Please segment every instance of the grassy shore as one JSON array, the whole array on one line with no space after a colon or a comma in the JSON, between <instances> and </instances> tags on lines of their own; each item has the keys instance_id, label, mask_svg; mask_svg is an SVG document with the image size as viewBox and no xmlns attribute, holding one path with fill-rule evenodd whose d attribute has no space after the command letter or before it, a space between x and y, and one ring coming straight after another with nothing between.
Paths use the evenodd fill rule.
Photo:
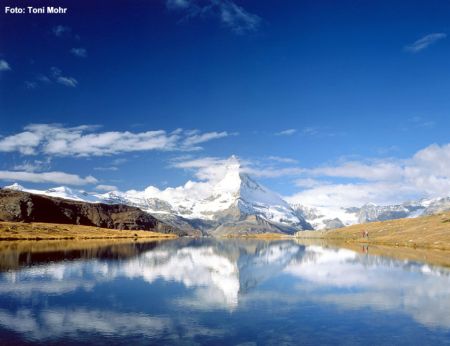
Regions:
<instances>
[{"instance_id":1,"label":"grassy shore","mask_svg":"<svg viewBox=\"0 0 450 346\"><path fill-rule=\"evenodd\" d=\"M366 244L403 247L433 249L450 250L450 212L447 212L434 215L416 218L402 219L360 224L338 229L325 231L314 231L298 232L296 237L300 239L323 239L329 241L352 244ZM363 237L363 231L369 232L369 237Z\"/></svg>"},{"instance_id":2,"label":"grassy shore","mask_svg":"<svg viewBox=\"0 0 450 346\"><path fill-rule=\"evenodd\" d=\"M275 239L290 239L293 237L291 236L286 234L278 233L261 233L255 234L250 233L246 234L229 234L222 237L223 238L228 238L259 239L268 239L266 240Z\"/></svg>"},{"instance_id":3,"label":"grassy shore","mask_svg":"<svg viewBox=\"0 0 450 346\"><path fill-rule=\"evenodd\" d=\"M113 239L136 238L167 239L176 238L177 236L173 234L165 234L151 231L129 230L116 230L96 227L62 224L38 223L0 222L0 240L53 240L76 239Z\"/></svg>"}]
</instances>

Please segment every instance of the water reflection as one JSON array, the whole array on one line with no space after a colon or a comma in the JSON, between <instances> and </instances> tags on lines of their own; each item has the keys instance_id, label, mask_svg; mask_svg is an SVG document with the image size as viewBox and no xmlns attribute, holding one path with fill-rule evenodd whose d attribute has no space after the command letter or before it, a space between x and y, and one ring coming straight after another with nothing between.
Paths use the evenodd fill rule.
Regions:
<instances>
[{"instance_id":1,"label":"water reflection","mask_svg":"<svg viewBox=\"0 0 450 346\"><path fill-rule=\"evenodd\" d=\"M137 338L144 343L177 343L186 338L201 344L219 340L234 344L251 341L296 343L295 334L303 340L343 343L349 335L345 328L351 328L357 315L361 324L367 323L369 329L352 331L355 343L364 342L364 336L371 327L381 327L383 318L396 328L396 335L408 332L401 340L414 343L418 340L427 340L432 334L434 343L445 342L450 335L450 274L448 270L419 263L357 253L350 250L301 245L290 241L275 242L201 239L203 240L181 240L144 244L120 244L84 249L41 251L35 252L3 251L1 268L9 270L0 274L0 336L4 340L23 340L42 342L59 339L68 342L94 343L102 338L112 338L117 342L125 342L129 338ZM379 329L372 339L382 343L391 339L389 328ZM330 328L319 332L318 326L328 324Z\"/></svg>"},{"instance_id":2,"label":"water reflection","mask_svg":"<svg viewBox=\"0 0 450 346\"><path fill-rule=\"evenodd\" d=\"M352 251L343 249L337 250L325 249L320 247L310 246L306 250L302 260L292 262L285 268L285 272L306 282L307 284L297 285L296 289L302 294L308 293L308 299L321 302L332 303L345 308L357 309L370 308L381 310L402 311L424 325L450 328L450 273L446 270L406 261L401 262L380 257L359 255ZM323 292L324 288L333 288L333 291Z\"/></svg>"}]
</instances>

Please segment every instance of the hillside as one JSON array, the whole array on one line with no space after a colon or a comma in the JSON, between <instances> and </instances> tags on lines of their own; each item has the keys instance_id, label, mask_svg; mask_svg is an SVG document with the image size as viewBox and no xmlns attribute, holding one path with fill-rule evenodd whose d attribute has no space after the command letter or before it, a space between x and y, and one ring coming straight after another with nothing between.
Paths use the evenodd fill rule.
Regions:
<instances>
[{"instance_id":1,"label":"hillside","mask_svg":"<svg viewBox=\"0 0 450 346\"><path fill-rule=\"evenodd\" d=\"M127 230L138 230L155 231L163 233L175 233L183 236L184 231L170 226L158 220L149 214L144 212L138 208L119 204L111 205L99 203L90 203L32 194L27 192L4 189L0 189L0 221L21 222L37 222L92 226L110 229Z\"/></svg>"},{"instance_id":2,"label":"hillside","mask_svg":"<svg viewBox=\"0 0 450 346\"><path fill-rule=\"evenodd\" d=\"M296 237L304 239L321 239L345 242L348 243L364 243L381 245L400 246L440 249L450 250L450 211L438 214L414 218L401 219L355 225L333 230L323 231L305 231L296 233ZM363 231L368 231L369 237L363 237Z\"/></svg>"},{"instance_id":3,"label":"hillside","mask_svg":"<svg viewBox=\"0 0 450 346\"><path fill-rule=\"evenodd\" d=\"M167 239L176 238L176 234L167 234L158 232L139 230L119 230L88 226L50 223L34 223L10 222L0 221L0 240L63 240L74 239L78 240L85 239L126 239L124 238Z\"/></svg>"}]
</instances>

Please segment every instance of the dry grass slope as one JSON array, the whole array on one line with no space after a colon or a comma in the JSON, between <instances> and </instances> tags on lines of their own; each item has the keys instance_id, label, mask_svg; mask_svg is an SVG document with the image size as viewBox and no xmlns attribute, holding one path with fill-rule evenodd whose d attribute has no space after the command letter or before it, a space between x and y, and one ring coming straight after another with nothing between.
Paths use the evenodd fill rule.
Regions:
<instances>
[{"instance_id":1,"label":"dry grass slope","mask_svg":"<svg viewBox=\"0 0 450 346\"><path fill-rule=\"evenodd\" d=\"M39 223L2 222L0 222L0 240L42 240L71 239L109 239L132 238L140 238L167 239L176 238L177 236L173 234L167 234L149 231L133 230L118 230L87 226L61 224Z\"/></svg>"},{"instance_id":2,"label":"dry grass slope","mask_svg":"<svg viewBox=\"0 0 450 346\"><path fill-rule=\"evenodd\" d=\"M424 217L393 220L355 225L343 228L333 230L318 232L319 231L298 232L296 237L304 239L321 239L345 242L348 243L365 243L377 245L400 246L435 249L450 250L450 212L447 212ZM369 232L369 237L363 237L363 231Z\"/></svg>"}]
</instances>

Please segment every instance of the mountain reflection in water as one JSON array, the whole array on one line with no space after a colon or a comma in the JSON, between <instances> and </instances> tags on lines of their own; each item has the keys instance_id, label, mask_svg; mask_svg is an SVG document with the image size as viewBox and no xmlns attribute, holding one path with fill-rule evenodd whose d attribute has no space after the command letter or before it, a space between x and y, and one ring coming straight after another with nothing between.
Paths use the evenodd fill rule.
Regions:
<instances>
[{"instance_id":1,"label":"mountain reflection in water","mask_svg":"<svg viewBox=\"0 0 450 346\"><path fill-rule=\"evenodd\" d=\"M294 344L303 343L364 344L369 336L371 343L388 344L448 343L450 336L450 274L448 270L423 264L358 253L348 250L314 246L304 246L291 241L277 241L193 239L181 239L163 242L103 245L98 247L64 249L28 250L21 247L2 249L0 257L0 337L1 343L38 343L95 344L111 340L115 343L176 344L186 340L201 344L277 343Z\"/></svg>"}]
</instances>

